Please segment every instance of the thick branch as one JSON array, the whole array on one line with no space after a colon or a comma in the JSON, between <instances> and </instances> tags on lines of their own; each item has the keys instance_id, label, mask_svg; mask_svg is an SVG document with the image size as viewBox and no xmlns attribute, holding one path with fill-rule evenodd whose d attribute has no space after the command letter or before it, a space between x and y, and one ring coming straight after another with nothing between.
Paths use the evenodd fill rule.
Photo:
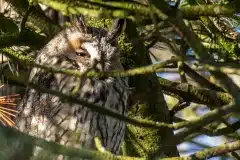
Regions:
<instances>
[{"instance_id":1,"label":"thick branch","mask_svg":"<svg viewBox=\"0 0 240 160\"><path fill-rule=\"evenodd\" d=\"M61 93L57 91L46 89L48 88L39 87L38 85L31 83L22 82L18 80L13 78L8 78L13 82L15 82L22 85L23 86L27 86L30 88L32 88L40 92L49 94L54 95L58 97L62 100L64 101L82 105L95 111L101 114L110 116L115 118L129 123L140 127L153 128L166 128L164 127L171 128L181 128L185 126L187 124L179 124L179 126L175 124L170 124L158 122L144 120L140 120L132 119L114 112L111 110L98 105L93 104L88 102L84 100L81 100L72 96L71 96L64 94Z\"/></svg>"},{"instance_id":2,"label":"thick branch","mask_svg":"<svg viewBox=\"0 0 240 160\"><path fill-rule=\"evenodd\" d=\"M4 48L3 50L2 48L3 54L4 54L8 57L13 59L23 64L27 65L31 67L35 67L43 69L49 72L56 73L60 73L65 74L71 76L79 77L79 78L83 76L91 78L92 77L96 77L100 78L107 77L125 77L130 76L143 75L152 74L152 73L161 71L164 68L168 67L169 64L175 64L177 61L177 59L171 59L161 63L150 65L133 69L131 69L124 71L116 71L100 72L90 71L86 73L80 72L78 71L80 70L61 69L62 68L53 67L45 65L42 65L36 64L33 62L33 58L29 56L25 56L20 53L13 50L9 48Z\"/></svg>"},{"instance_id":3,"label":"thick branch","mask_svg":"<svg viewBox=\"0 0 240 160\"><path fill-rule=\"evenodd\" d=\"M234 7L231 5L225 5L213 4L211 5L196 5L188 7L185 7L181 8L181 10L183 14L183 18L191 20L192 19L196 19L200 17L201 16L231 16L236 13L240 12L240 11L239 7Z\"/></svg>"},{"instance_id":4,"label":"thick branch","mask_svg":"<svg viewBox=\"0 0 240 160\"><path fill-rule=\"evenodd\" d=\"M15 140L20 140L20 144L21 143L26 140L28 143L32 143L34 145L42 147L45 150L51 151L53 153L57 154L61 154L72 157L76 157L85 159L100 160L133 160L138 159L140 160L140 158L116 156L112 154L99 152L95 151L92 151L80 148L67 147L63 145L58 144L53 142L44 140L44 139L28 135L29 134L23 133L15 129L7 127L5 127L0 124L0 134L7 138L5 139L14 137Z\"/></svg>"},{"instance_id":5,"label":"thick branch","mask_svg":"<svg viewBox=\"0 0 240 160\"><path fill-rule=\"evenodd\" d=\"M138 14L145 16L150 16L154 11L158 15L160 19L165 19L168 17L167 15L172 15L172 11L170 7L165 5L167 4L163 2L157 2L161 5L166 7L162 9L162 11L166 13L166 15L158 11L153 7L148 7L145 5L131 1L132 2L110 2L94 1L90 0L82 2L78 2L72 1L65 2L57 0L38 0L38 2L48 5L55 9L68 14L81 14L88 15L96 17L109 18L124 18L126 17L131 18L135 17L140 18ZM215 5L193 6L189 7L185 7L181 9L182 14L184 19L195 19L200 16L219 16L223 15L227 16L239 12L239 9L236 7L233 8L234 5L221 5L213 4ZM144 17L140 17L143 19L149 19Z\"/></svg>"},{"instance_id":6,"label":"thick branch","mask_svg":"<svg viewBox=\"0 0 240 160\"><path fill-rule=\"evenodd\" d=\"M186 101L189 102L193 102L197 103L202 104L213 106L220 106L224 105L229 104L232 100L231 96L227 93L221 92L217 92L212 90L200 88L194 86L189 84L182 83L172 82L166 79L160 78L159 77L159 82L163 90L167 92L167 94L180 96L182 98Z\"/></svg>"},{"instance_id":7,"label":"thick branch","mask_svg":"<svg viewBox=\"0 0 240 160\"><path fill-rule=\"evenodd\" d=\"M170 64L172 63L176 63L177 59L177 58L168 60L164 62L147 66L137 68L124 71L101 72L93 72L93 71L86 73L79 72L78 70L73 70L63 69L55 67L39 65L34 63L32 58L28 56L24 56L19 53L14 51L15 50L8 49L4 48L6 49L3 49L3 53L7 56L19 62L19 61L32 67L38 67L45 70L49 72L57 73L61 73L72 76L78 77L82 77L83 75L87 77L98 77L98 78L111 76L112 77L124 77L129 76L144 75L149 74L160 71L162 68L166 67ZM204 89L200 89L191 85L187 84L181 84L174 82L172 82L162 78L158 78L161 85L162 89L169 93L173 93L171 94L177 95L190 102L192 102L214 106L219 106L227 104L231 102L231 97L229 94L222 92L218 92L211 90Z\"/></svg>"},{"instance_id":8,"label":"thick branch","mask_svg":"<svg viewBox=\"0 0 240 160\"><path fill-rule=\"evenodd\" d=\"M66 147L62 145L47 141L41 138L34 137L21 132L15 129L7 127L0 125L0 132L5 138L12 136L16 139L16 136L20 141L27 140L29 142L41 147L46 150L48 150L56 154L61 154L66 155L72 157L87 158L99 160L99 159L108 160L142 160L145 158L127 157L117 156L107 153L103 153L95 151L91 151L83 149L68 147ZM236 141L234 142L228 143L221 146L214 147L200 151L188 157L183 157L161 158L161 160L186 160L201 159L205 159L217 156L235 151L240 149L240 141Z\"/></svg>"},{"instance_id":9,"label":"thick branch","mask_svg":"<svg viewBox=\"0 0 240 160\"><path fill-rule=\"evenodd\" d=\"M193 155L191 155L191 158L204 159L210 158L216 156L229 153L230 152L232 152L240 149L240 142L239 140L237 141L226 144L222 145L223 146L214 147L207 149L202 150L204 151L200 151L196 153Z\"/></svg>"},{"instance_id":10,"label":"thick branch","mask_svg":"<svg viewBox=\"0 0 240 160\"><path fill-rule=\"evenodd\" d=\"M170 128L179 129L185 127L189 127L193 126L197 127L203 125L205 125L211 122L217 118L230 113L239 108L234 105L231 105L225 106L221 108L215 109L204 115L191 121L175 123L176 124L168 124L160 122L156 122L147 120L138 120L129 118L114 112L108 109L76 98L68 95L66 95L56 91L47 89L42 87L40 87L32 83L22 82L13 78L9 78L10 80L18 82L20 84L22 84L34 89L40 92L45 93L51 94L59 97L63 100L69 102L77 104L80 104L89 108L101 114L110 116L120 120L126 121L128 123L138 126L142 127L155 128Z\"/></svg>"},{"instance_id":11,"label":"thick branch","mask_svg":"<svg viewBox=\"0 0 240 160\"><path fill-rule=\"evenodd\" d=\"M226 108L222 107L224 108L216 109L214 110L200 118L194 121L186 123L187 122L171 125L172 124L167 124L161 123L151 122L144 124L141 125L143 126L150 127L154 127L159 128L163 127L176 128L174 129L185 127L197 123L202 124L202 123L206 124L211 121L215 119L214 118L218 117L217 114L222 115L226 114L231 112L233 108L225 107ZM72 97L67 96L55 91L52 91L43 89L31 84L30 87L32 87L40 91L45 92L62 97L64 99L68 99L68 100L73 102L82 104L88 106L89 104L91 109L95 109L101 113L105 114L108 113L116 118L121 117L120 115L115 113L116 112L107 111L104 107L104 109L101 107L97 107L98 109L95 108L95 105L86 103L85 101L82 101ZM141 123L127 119L126 116L124 120L128 122L136 125ZM71 71L69 75L73 75L74 76L77 74L72 74ZM24 60L25 57L21 59ZM77 72L80 74L81 73L82 74L81 72ZM124 71L121 73L124 74ZM223 96L223 98L225 97L227 96ZM227 100L228 98L224 99ZM212 115L209 117L207 116ZM29 63L29 61L27 61L28 63ZM63 71L61 70L60 70L61 72ZM221 97L221 96L222 95L218 96ZM105 112L107 113L102 113ZM16 56L15 58L17 58ZM31 62L30 60L30 64ZM64 71L63 73L65 73ZM82 75L78 75L80 76ZM27 85L29 85L28 83ZM11 53L10 54L11 56ZM117 75L118 77L118 74ZM203 118L204 117L206 118Z\"/></svg>"}]
</instances>

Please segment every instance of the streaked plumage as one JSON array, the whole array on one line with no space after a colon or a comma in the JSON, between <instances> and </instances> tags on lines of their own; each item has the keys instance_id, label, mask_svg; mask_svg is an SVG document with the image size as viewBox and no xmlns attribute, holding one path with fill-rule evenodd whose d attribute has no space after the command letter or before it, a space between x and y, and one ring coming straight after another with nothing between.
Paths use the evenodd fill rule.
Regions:
<instances>
[{"instance_id":1,"label":"streaked plumage","mask_svg":"<svg viewBox=\"0 0 240 160\"><path fill-rule=\"evenodd\" d=\"M47 94L40 93L33 89L27 89L24 97L18 108L20 112L16 123L20 130L29 134L69 146L80 147L95 149L94 137L98 136L105 148L113 153L118 154L120 150L120 146L124 136L125 128L125 122L103 115L96 113L81 105L65 103L61 101L58 97ZM36 60L37 64L60 67L58 68L77 69L83 73L91 69L98 71L122 70L123 68L120 62L120 54L117 41L117 37L122 26L122 20L118 21L115 29L111 33L99 28L87 27L82 17L71 27L66 29L53 38L40 52ZM94 78L90 79L85 77L81 79L61 74L55 74L49 73L41 69L34 68L31 72L29 81L50 89L56 90L71 96L73 90L80 84L80 87L74 96L83 100L109 108L123 115L126 115L127 109L128 89L128 83L126 78Z\"/></svg>"}]
</instances>

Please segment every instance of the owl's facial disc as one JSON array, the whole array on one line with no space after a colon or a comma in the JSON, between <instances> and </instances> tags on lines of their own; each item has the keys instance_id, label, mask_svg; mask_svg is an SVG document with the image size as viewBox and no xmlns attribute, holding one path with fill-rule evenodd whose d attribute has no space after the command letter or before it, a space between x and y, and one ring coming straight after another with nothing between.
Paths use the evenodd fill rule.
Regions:
<instances>
[{"instance_id":1,"label":"owl's facial disc","mask_svg":"<svg viewBox=\"0 0 240 160\"><path fill-rule=\"evenodd\" d=\"M116 51L116 47L112 46L111 44L107 42L106 37L98 38L93 38L90 40L82 40L82 39L78 37L73 37L75 38L70 39L68 43L69 43L69 47L68 47L70 52L65 52L68 53L67 57L75 61L80 66L83 64L89 66L89 67L94 66L99 70L103 71L108 69L111 63L112 59L117 52L114 51Z\"/></svg>"},{"instance_id":2,"label":"owl's facial disc","mask_svg":"<svg viewBox=\"0 0 240 160\"><path fill-rule=\"evenodd\" d=\"M100 56L99 55L99 51L97 42L93 40L94 41L86 41L79 39L71 39L73 40L69 40L69 48L70 52L72 52L76 53L77 57L78 56L86 57L84 56L91 58L92 61L94 59L99 60Z\"/></svg>"},{"instance_id":3,"label":"owl's facial disc","mask_svg":"<svg viewBox=\"0 0 240 160\"><path fill-rule=\"evenodd\" d=\"M95 62L100 60L99 51L97 45L98 47L98 45L97 41L86 41L79 39L72 39L68 41L68 51L67 51L65 56L72 60L76 62L76 64L80 70L84 72L86 67L87 66L89 67L94 66ZM96 67L101 70L102 70L102 67L98 65Z\"/></svg>"}]
</instances>

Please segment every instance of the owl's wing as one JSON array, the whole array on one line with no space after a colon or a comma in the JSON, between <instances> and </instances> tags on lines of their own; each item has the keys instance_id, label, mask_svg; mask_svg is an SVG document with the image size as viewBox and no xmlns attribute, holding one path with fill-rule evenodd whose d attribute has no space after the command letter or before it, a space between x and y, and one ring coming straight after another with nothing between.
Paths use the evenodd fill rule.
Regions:
<instances>
[{"instance_id":1,"label":"owl's wing","mask_svg":"<svg viewBox=\"0 0 240 160\"><path fill-rule=\"evenodd\" d=\"M49 140L57 142L61 144L68 145L75 147L83 147L93 149L95 148L94 137L99 136L105 148L113 153L118 153L120 149L120 145L123 139L125 131L125 122L113 118L108 116L97 113L84 106L77 104L65 103L55 96L48 94L40 93L33 89L28 89L19 107L20 113L17 124L20 130L29 134ZM111 109L120 114L126 114L127 108L127 103L128 95L126 90L127 82L121 79L108 78L104 80L92 79L85 79L76 95L75 96L83 100ZM78 78L73 77L60 74L54 74L45 72L41 70L37 70L33 69L31 75L30 81L39 85L42 87L59 91L65 94L70 94L78 82Z\"/></svg>"},{"instance_id":2,"label":"owl's wing","mask_svg":"<svg viewBox=\"0 0 240 160\"><path fill-rule=\"evenodd\" d=\"M27 88L25 94L23 98L19 104L17 110L18 108L19 113L18 117L16 119L16 123L18 128L22 131L27 132L29 128L30 129L32 128L31 125L32 118L37 114L45 109L46 105L46 104L51 105L50 103L53 102L50 100L54 97L48 94L44 94L37 91L35 89ZM41 70L37 69L34 68L31 72L30 77L31 77L29 81L32 83L37 84L41 87L46 88L53 89L52 85L53 86L56 86L56 81L53 74L52 73L48 73Z\"/></svg>"},{"instance_id":3,"label":"owl's wing","mask_svg":"<svg viewBox=\"0 0 240 160\"><path fill-rule=\"evenodd\" d=\"M19 112L18 115L15 120L16 122L16 127L21 131L27 133L34 136L41 137L38 133L40 127L42 123L38 123L36 118L38 114L45 110L43 108L48 106L43 103L49 102L53 99L53 96L46 94L42 94L33 89L29 88L28 87L23 98L19 104L18 104L17 108ZM8 144L10 144L7 149L7 147L6 146L6 150L8 150L10 154L8 155L10 160L21 159L30 159L30 157L32 157L34 147L33 144L29 143L27 139L23 141L25 139L13 139L14 142ZM32 70L31 74L32 80L31 78L31 82L38 84L39 83L40 85L44 87L48 87L54 85L56 82L52 73L47 73L40 70L36 72ZM53 104L49 103L49 106Z\"/></svg>"}]
</instances>

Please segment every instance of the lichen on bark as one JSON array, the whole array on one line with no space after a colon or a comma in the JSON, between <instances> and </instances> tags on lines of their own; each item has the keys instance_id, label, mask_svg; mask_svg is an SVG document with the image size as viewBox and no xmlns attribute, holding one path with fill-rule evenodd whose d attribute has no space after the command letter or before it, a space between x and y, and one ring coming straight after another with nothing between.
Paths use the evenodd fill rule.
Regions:
<instances>
[{"instance_id":1,"label":"lichen on bark","mask_svg":"<svg viewBox=\"0 0 240 160\"><path fill-rule=\"evenodd\" d=\"M132 125L128 124L128 129L126 133L125 143L126 143L126 154L130 156L148 157L147 158L157 156L153 154L157 154L161 148L159 144L161 144L161 134L159 129L155 129L139 127ZM131 109L129 113L129 116L138 119L150 120L154 120L157 115L152 113L149 113L149 109L148 104L139 104Z\"/></svg>"}]
</instances>

